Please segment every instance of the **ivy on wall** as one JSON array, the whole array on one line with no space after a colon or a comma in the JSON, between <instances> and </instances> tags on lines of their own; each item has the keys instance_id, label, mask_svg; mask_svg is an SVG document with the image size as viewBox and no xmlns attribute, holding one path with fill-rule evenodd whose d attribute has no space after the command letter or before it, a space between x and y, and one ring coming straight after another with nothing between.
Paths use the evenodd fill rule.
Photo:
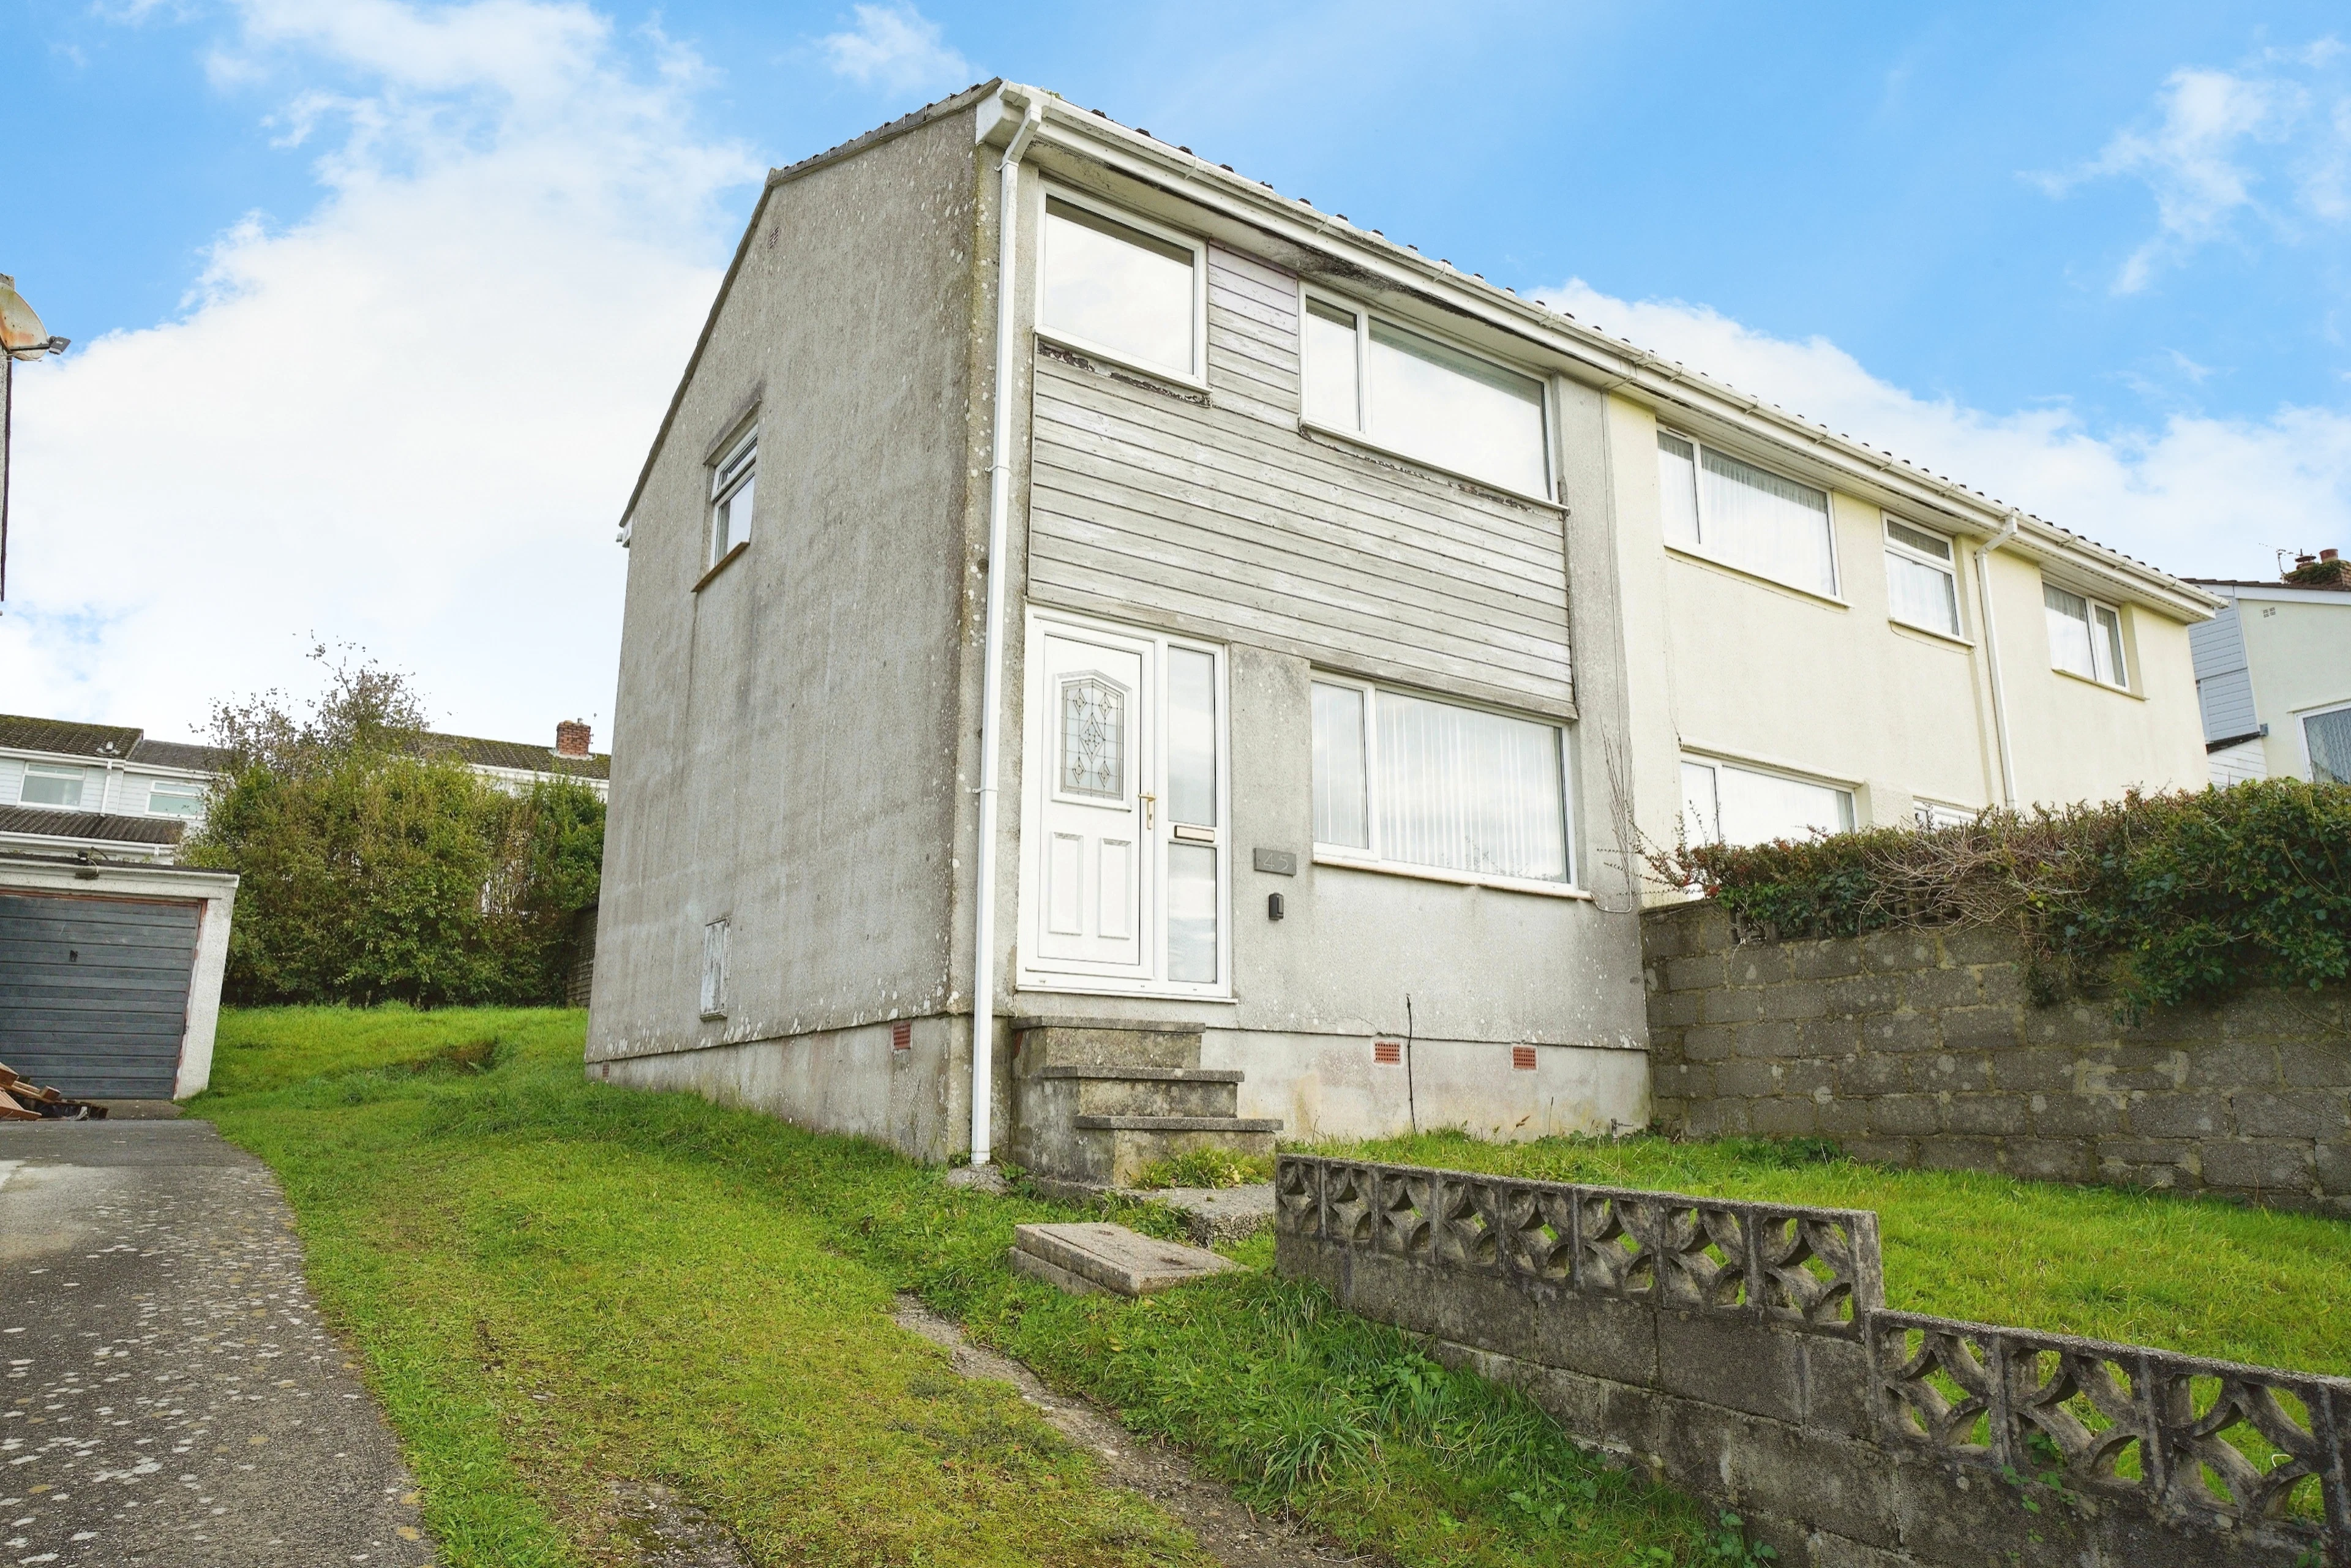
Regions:
<instances>
[{"instance_id":1,"label":"ivy on wall","mask_svg":"<svg viewBox=\"0 0 2351 1568\"><path fill-rule=\"evenodd\" d=\"M1928 831L1890 828L1747 846L1679 844L1649 854L1650 869L1666 883L1711 897L1743 924L1787 938L1850 936L1879 929L1999 924L2017 930L2037 998L2107 996L2127 1019L2183 1003L2210 1003L2255 987L2317 987L2351 978L2351 787L2280 779L2191 793L2131 794L2117 802L2023 812L1989 811L1970 824Z\"/></svg>"}]
</instances>

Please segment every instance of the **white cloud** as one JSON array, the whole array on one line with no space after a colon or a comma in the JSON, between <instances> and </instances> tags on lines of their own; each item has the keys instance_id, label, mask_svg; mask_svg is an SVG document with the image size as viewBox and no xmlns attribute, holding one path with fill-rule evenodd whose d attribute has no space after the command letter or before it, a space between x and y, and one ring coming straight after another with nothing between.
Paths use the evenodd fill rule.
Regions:
<instances>
[{"instance_id":1,"label":"white cloud","mask_svg":"<svg viewBox=\"0 0 2351 1568\"><path fill-rule=\"evenodd\" d=\"M852 9L857 23L852 29L826 36L820 43L832 70L863 86L878 86L895 94L962 87L973 79L972 68L963 57L944 42L941 28L908 4L858 4Z\"/></svg>"},{"instance_id":2,"label":"white cloud","mask_svg":"<svg viewBox=\"0 0 2351 1568\"><path fill-rule=\"evenodd\" d=\"M350 640L413 672L449 727L534 739L562 717L610 711L624 560L612 528L715 288L735 220L721 201L760 171L743 149L703 136L690 121L696 65L658 38L620 40L584 5L507 0L429 8L381 0L246 0L218 62L238 78L362 83L339 97L295 89L277 123L287 137L321 139L319 206L290 227L253 215L219 236L181 319L106 337L19 376L9 604L0 625L0 680L11 708L195 732L214 698L299 678L306 635Z\"/></svg>"},{"instance_id":3,"label":"white cloud","mask_svg":"<svg viewBox=\"0 0 2351 1568\"><path fill-rule=\"evenodd\" d=\"M2084 183L2109 178L2135 178L2147 187L2157 204L2158 229L2125 260L2112 284L2116 294L2140 292L2162 271L2206 245L2237 236L2241 218L2262 217L2275 231L2291 234L2297 214L2335 223L2351 214L2345 190L2346 161L2351 161L2351 93L2342 82L2343 45L2329 37L2295 50L2268 50L2238 70L2185 67L2171 73L2158 95L2154 123L2119 130L2095 159L2068 173L2027 175L2052 197L2062 197ZM2282 187L2282 198L2264 200L2263 186Z\"/></svg>"},{"instance_id":4,"label":"white cloud","mask_svg":"<svg viewBox=\"0 0 2351 1568\"><path fill-rule=\"evenodd\" d=\"M1625 302L1574 280L1538 297L1582 320L1938 475L1945 476L2178 575L2263 578L2275 575L2275 547L2351 546L2351 413L2326 408L2282 407L2262 420L2229 420L2178 414L2151 428L2098 434L2063 406L1996 413L1915 394L1871 374L1852 355L1823 338L1796 342L1755 331L1707 308L1673 301Z\"/></svg>"}]
</instances>

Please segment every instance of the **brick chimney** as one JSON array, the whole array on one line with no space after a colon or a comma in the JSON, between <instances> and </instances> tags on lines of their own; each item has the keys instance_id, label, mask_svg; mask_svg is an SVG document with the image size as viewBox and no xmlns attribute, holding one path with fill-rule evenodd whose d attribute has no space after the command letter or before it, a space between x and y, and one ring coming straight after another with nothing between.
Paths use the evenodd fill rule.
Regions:
<instances>
[{"instance_id":1,"label":"brick chimney","mask_svg":"<svg viewBox=\"0 0 2351 1568\"><path fill-rule=\"evenodd\" d=\"M2324 549L2314 557L2304 555L2297 557L2295 567L2283 575L2283 580L2288 584L2304 587L2351 591L2351 560L2343 559L2336 549Z\"/></svg>"},{"instance_id":2,"label":"brick chimney","mask_svg":"<svg viewBox=\"0 0 2351 1568\"><path fill-rule=\"evenodd\" d=\"M586 758L591 754L591 730L590 725L575 719L560 721L556 727L555 755L565 758Z\"/></svg>"}]
</instances>

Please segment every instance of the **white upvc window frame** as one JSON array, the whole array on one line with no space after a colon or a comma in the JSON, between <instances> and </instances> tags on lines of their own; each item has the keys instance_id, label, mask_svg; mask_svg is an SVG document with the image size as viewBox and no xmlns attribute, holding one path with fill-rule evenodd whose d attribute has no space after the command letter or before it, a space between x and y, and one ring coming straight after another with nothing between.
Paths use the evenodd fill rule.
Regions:
<instances>
[{"instance_id":1,"label":"white upvc window frame","mask_svg":"<svg viewBox=\"0 0 2351 1568\"><path fill-rule=\"evenodd\" d=\"M1298 296L1298 338L1301 371L1300 429L1378 453L1404 464L1506 495L1557 507L1560 464L1556 434L1556 397L1551 376L1474 346L1417 321L1374 308L1350 297L1300 281ZM1456 468L1383 443L1370 434L1369 357L1371 327L1375 318L1387 325L1537 384L1541 395L1543 489L1536 493ZM1315 304L1354 316L1356 423L1352 429L1309 417L1306 406L1310 332L1306 318Z\"/></svg>"},{"instance_id":2,"label":"white upvc window frame","mask_svg":"<svg viewBox=\"0 0 2351 1568\"><path fill-rule=\"evenodd\" d=\"M1851 832L1861 829L1859 789L1855 783L1782 766L1754 761L1740 756L1696 750L1684 747L1677 771L1685 807L1677 815L1682 838L1690 843L1726 843L1721 829L1720 772L1726 768L1756 776L1830 790L1839 798L1841 824L1834 832ZM1694 767L1712 772L1713 810L1712 835L1702 839L1690 836L1690 824L1687 806L1687 785L1680 771Z\"/></svg>"},{"instance_id":3,"label":"white upvc window frame","mask_svg":"<svg viewBox=\"0 0 2351 1568\"><path fill-rule=\"evenodd\" d=\"M1914 798L1912 816L1920 831L1933 831L1972 824L1981 814L1980 809L1959 806L1922 798Z\"/></svg>"},{"instance_id":4,"label":"white upvc window frame","mask_svg":"<svg viewBox=\"0 0 2351 1568\"><path fill-rule=\"evenodd\" d=\"M1364 835L1372 841L1371 848L1312 841L1314 863L1422 880L1573 899L1590 899L1593 895L1577 882L1582 862L1576 831L1575 789L1570 727L1557 718L1390 683L1379 682L1317 666L1310 672L1310 686L1319 685L1356 690L1364 698ZM1381 795L1378 775L1378 695L1381 692L1538 725L1552 729L1559 747L1561 812L1566 877L1559 881L1459 870L1386 858L1379 852ZM1310 815L1315 781L1310 777Z\"/></svg>"},{"instance_id":5,"label":"white upvc window frame","mask_svg":"<svg viewBox=\"0 0 2351 1568\"><path fill-rule=\"evenodd\" d=\"M19 783L19 803L46 810L103 810L105 791L102 775L99 789L99 803L94 806L89 803L91 768L67 764L28 760L25 765ZM69 805L26 799L25 786L37 777L57 779L71 779L77 788L76 803Z\"/></svg>"},{"instance_id":6,"label":"white upvc window frame","mask_svg":"<svg viewBox=\"0 0 2351 1568\"><path fill-rule=\"evenodd\" d=\"M150 777L146 779L147 796L143 810L147 815L183 821L191 821L203 817L209 792L208 782L193 779ZM196 808L190 811L158 810L154 803L159 790L176 799L193 799ZM193 790L193 797L185 792Z\"/></svg>"},{"instance_id":7,"label":"white upvc window frame","mask_svg":"<svg viewBox=\"0 0 2351 1568\"><path fill-rule=\"evenodd\" d=\"M2121 605L2044 577L2043 632L2051 608L2046 605L2045 592L2052 588L2083 601L2087 608L2094 674L2088 674L2056 664L2053 643L2051 649L2052 672L2127 695L2137 695L2129 678L2131 656L2127 622ZM2101 611L2114 618L2114 633L2110 646L2098 620ZM2124 666L2118 673L2106 669L2109 659L2119 656Z\"/></svg>"},{"instance_id":8,"label":"white upvc window frame","mask_svg":"<svg viewBox=\"0 0 2351 1568\"><path fill-rule=\"evenodd\" d=\"M1694 484L1692 498L1700 537L1695 544L1670 538L1663 539L1665 549L1759 582L1770 584L1842 609L1851 608L1845 592L1834 490L1798 477L1779 467L1727 446L1707 441L1689 431L1660 421L1656 430L1692 445L1694 468L1702 474L1704 455L1708 449L1796 486L1820 493L1823 497L1830 585L1827 591L1783 578L1732 559L1708 546L1707 535L1707 507L1704 483Z\"/></svg>"},{"instance_id":9,"label":"white upvc window frame","mask_svg":"<svg viewBox=\"0 0 2351 1568\"><path fill-rule=\"evenodd\" d=\"M2315 781L2315 763L2311 752L2308 720L2351 710L2351 700L2322 704L2307 708L2294 711L2291 716L2294 722L2296 736L2301 750L2304 777Z\"/></svg>"},{"instance_id":10,"label":"white upvc window frame","mask_svg":"<svg viewBox=\"0 0 2351 1568\"><path fill-rule=\"evenodd\" d=\"M1889 591L1889 621L1901 627L1953 642L1970 643L1965 597L1959 578L1959 564L1962 551L1955 536L1926 527L1890 513L1881 513L1886 554L1938 571L1949 580L1954 625L1950 630L1921 623L1893 612ZM1940 541L1949 549L1949 556L1940 559L1899 539L1895 533L1896 527Z\"/></svg>"},{"instance_id":11,"label":"white upvc window frame","mask_svg":"<svg viewBox=\"0 0 2351 1568\"><path fill-rule=\"evenodd\" d=\"M1172 382L1203 392L1207 391L1207 244L1203 238L1144 216L1129 209L1057 183L1040 181L1034 201L1035 254L1030 268L1033 329L1038 340L1154 378ZM1055 201L1077 207L1107 221L1192 252L1192 365L1180 371L1101 343L1078 333L1049 325L1045 317L1049 204Z\"/></svg>"},{"instance_id":12,"label":"white upvc window frame","mask_svg":"<svg viewBox=\"0 0 2351 1568\"><path fill-rule=\"evenodd\" d=\"M754 421L723 446L720 455L709 465L708 497L705 514L702 566L705 572L713 571L747 548L754 535L750 526L756 519L756 501L760 426ZM745 519L745 532L722 547L718 532L720 517L726 515L729 505L747 487L752 487L754 497L750 516Z\"/></svg>"}]
</instances>

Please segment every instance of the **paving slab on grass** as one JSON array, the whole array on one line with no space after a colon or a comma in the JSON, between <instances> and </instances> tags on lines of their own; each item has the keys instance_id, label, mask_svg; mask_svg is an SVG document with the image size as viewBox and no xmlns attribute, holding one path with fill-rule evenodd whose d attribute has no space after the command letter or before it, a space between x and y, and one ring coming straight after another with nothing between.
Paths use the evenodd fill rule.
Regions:
<instances>
[{"instance_id":1,"label":"paving slab on grass","mask_svg":"<svg viewBox=\"0 0 2351 1568\"><path fill-rule=\"evenodd\" d=\"M318 1318L287 1206L272 1174L199 1120L110 1121L0 1125L0 1562L70 1568L303 1568L364 1562L371 1568L419 1568L433 1557L395 1442L350 1363Z\"/></svg>"},{"instance_id":2,"label":"paving slab on grass","mask_svg":"<svg viewBox=\"0 0 2351 1568\"><path fill-rule=\"evenodd\" d=\"M1015 1271L1043 1280L1076 1293L1100 1292L1135 1296L1166 1290L1237 1267L1236 1262L1204 1249L1146 1237L1124 1227L1099 1222L1018 1226L1010 1263Z\"/></svg>"}]
</instances>

